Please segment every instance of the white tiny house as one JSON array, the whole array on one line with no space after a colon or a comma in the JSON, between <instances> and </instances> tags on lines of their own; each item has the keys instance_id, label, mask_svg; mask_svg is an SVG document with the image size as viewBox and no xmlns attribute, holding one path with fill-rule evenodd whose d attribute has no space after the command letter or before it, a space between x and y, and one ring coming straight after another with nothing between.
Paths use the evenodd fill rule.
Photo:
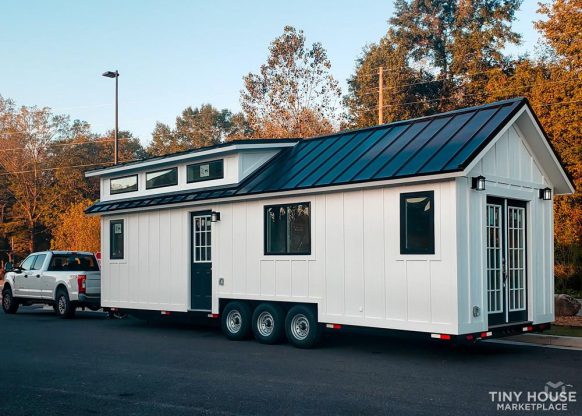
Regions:
<instances>
[{"instance_id":1,"label":"white tiny house","mask_svg":"<svg viewBox=\"0 0 582 416\"><path fill-rule=\"evenodd\" d=\"M332 327L348 325L423 332L440 339L474 339L536 329L553 320L553 236L552 195L574 192L572 185L525 98L501 102L307 140L246 140L89 171L85 175L101 177L101 200L86 211L91 215L102 215L102 301L103 307L168 313L203 313L222 319L222 327L229 339L241 339L252 331L260 342L276 342L285 334L297 346L312 346L318 339L322 323Z\"/></svg>"}]
</instances>

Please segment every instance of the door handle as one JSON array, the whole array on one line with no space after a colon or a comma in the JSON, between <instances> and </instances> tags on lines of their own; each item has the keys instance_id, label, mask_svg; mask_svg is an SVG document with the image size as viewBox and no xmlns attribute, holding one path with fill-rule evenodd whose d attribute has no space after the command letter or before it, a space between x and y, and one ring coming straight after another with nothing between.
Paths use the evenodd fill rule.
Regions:
<instances>
[{"instance_id":1,"label":"door handle","mask_svg":"<svg viewBox=\"0 0 582 416\"><path fill-rule=\"evenodd\" d=\"M39 274L37 274L36 277L39 278L42 276Z\"/></svg>"}]
</instances>

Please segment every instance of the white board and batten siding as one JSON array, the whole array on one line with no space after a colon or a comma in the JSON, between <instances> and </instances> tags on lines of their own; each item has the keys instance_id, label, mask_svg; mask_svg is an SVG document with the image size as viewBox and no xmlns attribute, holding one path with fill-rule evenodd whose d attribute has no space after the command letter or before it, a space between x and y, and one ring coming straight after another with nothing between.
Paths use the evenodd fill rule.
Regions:
<instances>
[{"instance_id":1,"label":"white board and batten siding","mask_svg":"<svg viewBox=\"0 0 582 416\"><path fill-rule=\"evenodd\" d=\"M319 320L323 322L420 331L457 333L455 199L455 182L451 180L421 185L391 187L235 202L199 207L145 211L102 217L103 280L102 297L104 306L123 308L185 312L189 310L190 292L190 216L192 212L212 209L221 212L221 221L213 224L213 262L212 266L213 312L218 313L219 299L250 299L313 303L318 305ZM264 255L264 206L292 202L311 202L311 255ZM435 190L435 255L400 255L400 193ZM109 220L125 219L125 260L109 260ZM219 279L224 279L224 286L218 284Z\"/></svg>"},{"instance_id":2,"label":"white board and batten siding","mask_svg":"<svg viewBox=\"0 0 582 416\"><path fill-rule=\"evenodd\" d=\"M455 181L446 181L437 183L317 194L231 203L214 207L221 212L221 221L213 225L213 236L217 245L213 260L213 312L218 312L218 298L253 299L293 302L317 303L319 320L323 322L409 330L457 333L456 272ZM294 202L311 202L311 255L264 255L264 205ZM435 190L435 255L400 255L400 193ZM219 278L224 279L224 285L218 287L216 283Z\"/></svg>"},{"instance_id":3,"label":"white board and batten siding","mask_svg":"<svg viewBox=\"0 0 582 416\"><path fill-rule=\"evenodd\" d=\"M526 236L527 252L527 289L528 319L534 323L553 322L553 211L551 201L539 200L539 189L546 187L553 188L535 157L525 141L519 128L514 124L505 131L499 139L475 165L467 178L457 178L458 245L467 249L459 252L458 261L459 287L459 329L461 333L479 331L487 328L487 303L486 240L485 227L487 195L519 200L527 202L526 214L527 224ZM481 175L486 177L486 192L476 192L471 189L470 177ZM480 306L481 313L478 317L473 316L473 306Z\"/></svg>"}]
</instances>

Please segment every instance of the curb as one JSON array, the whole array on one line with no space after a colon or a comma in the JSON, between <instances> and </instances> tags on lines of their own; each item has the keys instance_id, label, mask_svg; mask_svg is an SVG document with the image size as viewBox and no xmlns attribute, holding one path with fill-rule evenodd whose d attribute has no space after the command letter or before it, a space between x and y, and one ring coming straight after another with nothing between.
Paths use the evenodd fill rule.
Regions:
<instances>
[{"instance_id":1,"label":"curb","mask_svg":"<svg viewBox=\"0 0 582 416\"><path fill-rule=\"evenodd\" d=\"M521 343L541 345L554 346L579 349L582 350L582 338L578 337L558 336L554 335L532 334L521 334L513 336L506 337L507 340Z\"/></svg>"}]
</instances>

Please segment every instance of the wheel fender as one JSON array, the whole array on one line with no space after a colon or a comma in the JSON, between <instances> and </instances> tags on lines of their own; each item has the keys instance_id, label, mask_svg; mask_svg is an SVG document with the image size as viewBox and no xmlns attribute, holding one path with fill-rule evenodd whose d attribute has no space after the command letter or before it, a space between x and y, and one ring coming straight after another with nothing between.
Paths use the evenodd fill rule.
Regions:
<instances>
[{"instance_id":1,"label":"wheel fender","mask_svg":"<svg viewBox=\"0 0 582 416\"><path fill-rule=\"evenodd\" d=\"M69 295L69 300L70 298L70 292L65 284L61 282L62 283L57 284L57 285L54 290L52 297L52 299L56 302L57 293L62 289L63 290Z\"/></svg>"},{"instance_id":2,"label":"wheel fender","mask_svg":"<svg viewBox=\"0 0 582 416\"><path fill-rule=\"evenodd\" d=\"M11 284L11 282L5 281L2 291L4 291L6 289L10 289L14 295L14 291L13 288Z\"/></svg>"}]
</instances>

